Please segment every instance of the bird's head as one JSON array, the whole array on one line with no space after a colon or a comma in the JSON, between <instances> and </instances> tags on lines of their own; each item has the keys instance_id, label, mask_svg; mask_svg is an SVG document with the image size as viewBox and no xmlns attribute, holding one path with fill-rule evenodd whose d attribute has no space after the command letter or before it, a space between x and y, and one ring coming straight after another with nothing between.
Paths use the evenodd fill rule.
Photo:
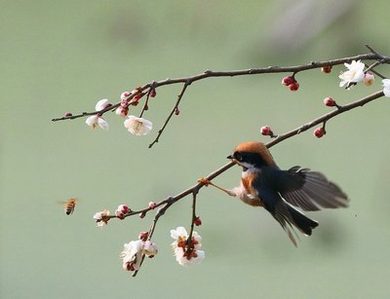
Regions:
<instances>
[{"instance_id":1,"label":"bird's head","mask_svg":"<svg viewBox=\"0 0 390 299\"><path fill-rule=\"evenodd\" d=\"M227 158L238 164L244 168L244 169L259 168L266 166L276 166L272 156L268 149L263 143L259 142L246 142L238 145L234 150L233 154L228 156Z\"/></svg>"}]
</instances>

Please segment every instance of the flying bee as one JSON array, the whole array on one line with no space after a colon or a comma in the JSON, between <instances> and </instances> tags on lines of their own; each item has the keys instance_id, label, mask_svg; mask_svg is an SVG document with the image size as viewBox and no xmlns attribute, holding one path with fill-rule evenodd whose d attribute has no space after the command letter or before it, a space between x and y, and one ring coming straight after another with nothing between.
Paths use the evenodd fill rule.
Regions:
<instances>
[{"instance_id":1,"label":"flying bee","mask_svg":"<svg viewBox=\"0 0 390 299\"><path fill-rule=\"evenodd\" d=\"M74 211L77 201L77 199L75 198L69 198L67 201L63 202L62 202L64 206L64 210L66 214L67 215L71 215Z\"/></svg>"}]
</instances>

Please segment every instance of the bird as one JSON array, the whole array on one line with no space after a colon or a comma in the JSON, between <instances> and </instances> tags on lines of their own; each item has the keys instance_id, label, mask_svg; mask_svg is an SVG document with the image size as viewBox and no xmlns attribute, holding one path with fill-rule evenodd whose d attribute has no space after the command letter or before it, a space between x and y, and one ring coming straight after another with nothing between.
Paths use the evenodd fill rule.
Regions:
<instances>
[{"instance_id":1,"label":"bird","mask_svg":"<svg viewBox=\"0 0 390 299\"><path fill-rule=\"evenodd\" d=\"M267 147L263 142L243 142L236 146L232 154L226 157L236 164L242 167L242 172L240 185L230 190L221 187L204 178L198 180L205 186L211 185L221 190L231 196L237 197L247 204L254 207L264 207L284 229L292 243L297 246L297 241L298 235L294 229L294 227L307 236L312 235L312 230L318 226L318 222L306 216L301 210L306 211L317 211L323 208L344 208L348 206L349 202L348 196L334 183L330 181L320 172L297 166L292 167L287 170L281 170L276 163Z\"/></svg>"}]
</instances>

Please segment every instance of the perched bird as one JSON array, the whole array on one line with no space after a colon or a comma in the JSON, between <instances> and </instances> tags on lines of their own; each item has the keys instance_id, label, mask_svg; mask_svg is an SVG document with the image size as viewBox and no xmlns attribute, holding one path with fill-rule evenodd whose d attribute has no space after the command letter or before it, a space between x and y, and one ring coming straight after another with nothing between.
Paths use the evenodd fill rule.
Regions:
<instances>
[{"instance_id":1,"label":"perched bird","mask_svg":"<svg viewBox=\"0 0 390 299\"><path fill-rule=\"evenodd\" d=\"M294 166L288 170L282 170L278 167L266 146L260 142L246 142L238 145L231 156L226 157L243 168L240 185L231 190L227 190L216 185L205 179L200 180L206 185L211 185L223 191L232 196L237 196L244 202L252 206L264 207L280 224L287 233L294 245L297 246L297 242L294 236L295 232L293 226L306 235L311 235L313 229L318 226L319 223L309 218L299 211L296 207L306 211L315 211L324 208L331 208L348 207L348 196L335 184L329 181L322 173L298 166Z\"/></svg>"}]
</instances>

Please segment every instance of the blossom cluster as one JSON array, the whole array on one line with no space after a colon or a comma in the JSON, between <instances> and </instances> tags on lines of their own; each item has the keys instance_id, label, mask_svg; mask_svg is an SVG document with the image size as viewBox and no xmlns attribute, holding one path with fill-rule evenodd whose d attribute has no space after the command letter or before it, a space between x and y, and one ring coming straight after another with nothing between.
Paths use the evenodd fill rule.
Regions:
<instances>
[{"instance_id":1,"label":"blossom cluster","mask_svg":"<svg viewBox=\"0 0 390 299\"><path fill-rule=\"evenodd\" d=\"M201 237L196 231L192 231L191 238L184 227L178 227L170 231L170 236L175 240L171 244L176 260L180 265L185 266L200 263L205 257L205 252L202 250ZM150 240L149 232L144 231L139 233L138 239L125 244L120 256L122 260L122 266L125 271L137 271L140 267L144 256L151 258L157 254L158 250L157 245ZM125 204L120 204L115 211L115 216L110 216L110 211L106 209L95 213L93 217L96 222L98 227L102 227L108 224L108 221L112 218L117 218L123 220L132 210ZM202 222L199 216L198 216L193 219L193 224L196 226L200 226ZM149 209L154 209L157 205L156 203L151 201L148 205Z\"/></svg>"},{"instance_id":2,"label":"blossom cluster","mask_svg":"<svg viewBox=\"0 0 390 299\"><path fill-rule=\"evenodd\" d=\"M176 240L171 244L177 261L180 265L185 266L200 263L205 257L205 252L201 248L201 237L197 232L193 231L191 240L188 240L189 237L187 232L184 227L178 227L174 230L171 230L171 237ZM156 244L148 239L150 233L146 232L141 232L139 235L139 240L134 240L124 244L124 247L120 255L122 262L122 266L125 271L129 271L131 272L139 270L144 256L151 258L155 256L158 252L158 248Z\"/></svg>"},{"instance_id":3,"label":"blossom cluster","mask_svg":"<svg viewBox=\"0 0 390 299\"><path fill-rule=\"evenodd\" d=\"M140 99L146 94L137 89L130 92L126 91L121 94L121 101L119 105L115 110L115 113L119 116L125 118L124 123L124 127L132 134L137 136L141 136L146 135L152 130L153 126L152 122L146 119L132 115L128 115L129 111L129 106L136 106ZM88 117L85 122L89 127L93 128L100 128L105 130L109 130L109 125L107 121L101 115L108 109L113 106L108 99L99 100L95 106L96 113ZM151 96L155 96L155 91L151 92Z\"/></svg>"}]
</instances>

